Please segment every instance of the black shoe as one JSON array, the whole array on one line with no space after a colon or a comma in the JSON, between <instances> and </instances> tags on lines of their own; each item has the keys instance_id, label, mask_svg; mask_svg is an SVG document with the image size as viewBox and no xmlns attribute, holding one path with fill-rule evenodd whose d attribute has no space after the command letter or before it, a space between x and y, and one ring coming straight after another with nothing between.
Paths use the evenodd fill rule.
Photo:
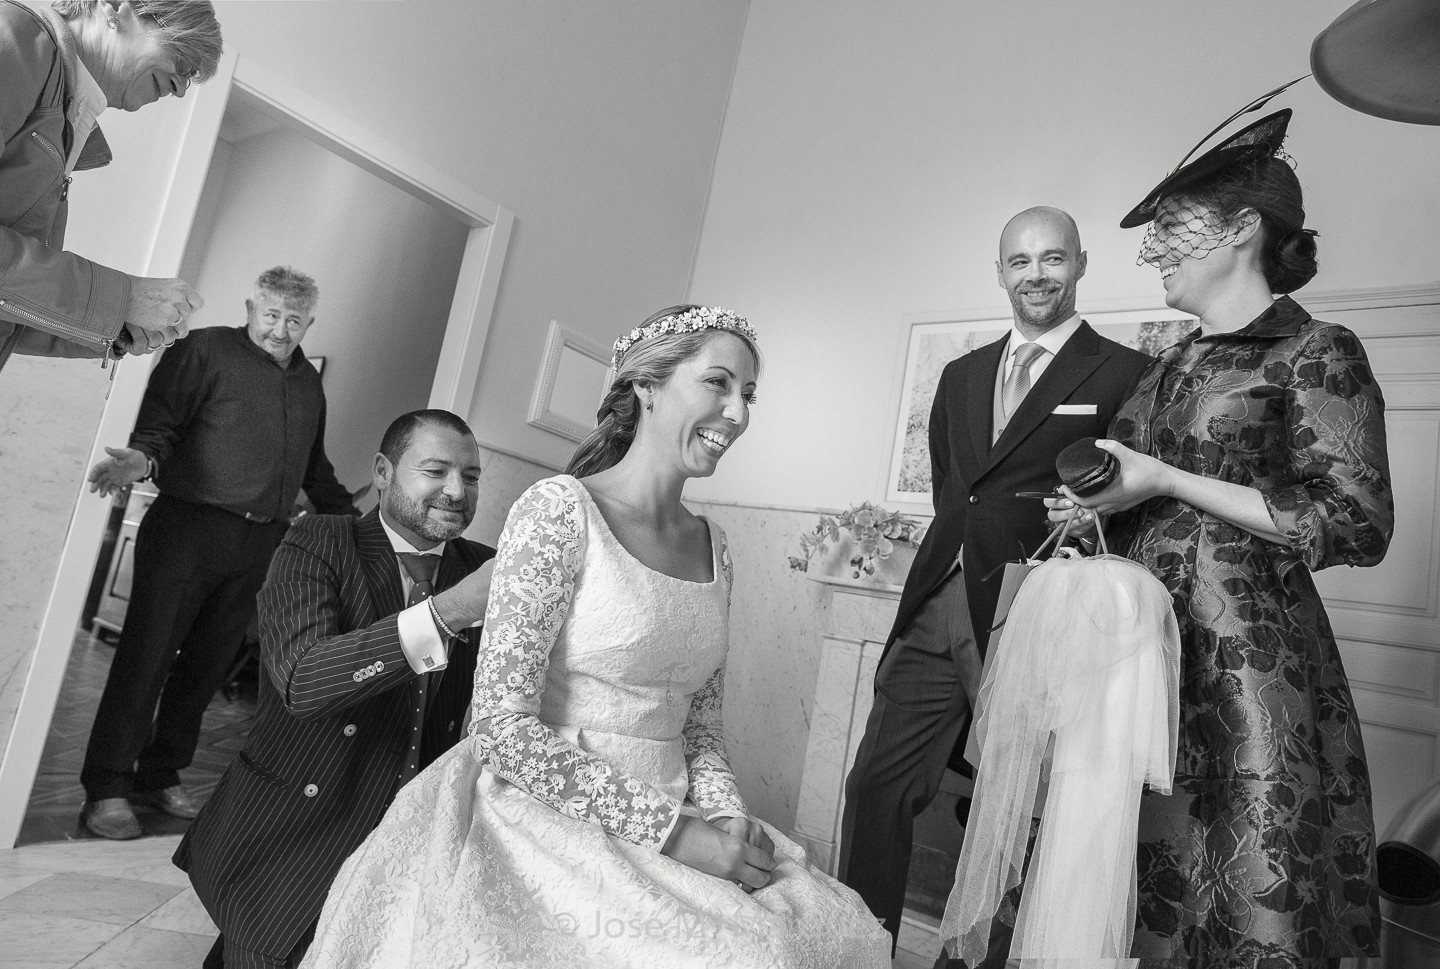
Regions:
<instances>
[{"instance_id":1,"label":"black shoe","mask_svg":"<svg viewBox=\"0 0 1440 969\"><path fill-rule=\"evenodd\" d=\"M129 802L155 807L167 814L181 819L193 819L199 812L203 802L177 784L167 788L151 791L135 791L129 797Z\"/></svg>"},{"instance_id":2,"label":"black shoe","mask_svg":"<svg viewBox=\"0 0 1440 969\"><path fill-rule=\"evenodd\" d=\"M122 797L113 797L86 801L82 808L80 819L84 827L97 836L113 840L128 840L140 837L144 832L126 799Z\"/></svg>"},{"instance_id":3,"label":"black shoe","mask_svg":"<svg viewBox=\"0 0 1440 969\"><path fill-rule=\"evenodd\" d=\"M961 828L967 828L972 804L972 798L968 796L962 795L957 798L954 808L955 817Z\"/></svg>"}]
</instances>

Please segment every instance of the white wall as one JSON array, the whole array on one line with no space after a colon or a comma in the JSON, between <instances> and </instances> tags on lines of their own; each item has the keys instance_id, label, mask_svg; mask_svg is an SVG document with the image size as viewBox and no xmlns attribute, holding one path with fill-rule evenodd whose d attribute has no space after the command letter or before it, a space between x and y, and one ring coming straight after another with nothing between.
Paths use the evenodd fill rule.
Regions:
<instances>
[{"instance_id":1,"label":"white wall","mask_svg":"<svg viewBox=\"0 0 1440 969\"><path fill-rule=\"evenodd\" d=\"M894 366L904 337L903 314L953 310L1009 310L993 270L999 232L1010 215L1033 204L1057 204L1077 217L1090 261L1079 304L1138 298L1164 306L1157 272L1134 265L1143 230L1119 230L1118 221L1204 133L1252 98L1308 71L1309 40L1348 5L1348 0L1224 0L1196 5L1135 0L968 2L832 0L766 0L751 7L714 178L690 297L733 307L755 323L766 358L752 427L713 480L692 489L695 495L767 503L838 506L880 496L900 388ZM1310 224L1320 231L1321 272L1311 291L1429 283L1440 278L1440 247L1433 228L1440 216L1440 129L1381 121L1342 107L1306 80L1274 104L1296 108L1287 146L1306 189Z\"/></svg>"},{"instance_id":2,"label":"white wall","mask_svg":"<svg viewBox=\"0 0 1440 969\"><path fill-rule=\"evenodd\" d=\"M750 428L711 479L691 484L690 497L758 506L701 505L728 529L738 574L726 709L727 731L743 791L752 807L782 827L793 821L820 648L814 585L786 567L815 511L884 498L908 314L969 310L973 318L1009 313L993 271L999 232L1010 215L1033 204L1060 205L1078 218L1090 268L1079 289L1081 309L1117 300L1163 307L1159 275L1134 263L1143 231L1117 229L1119 219L1211 128L1252 98L1308 71L1309 40L1350 4L1350 0L1229 0L1192 4L1131 0L971 2L832 0L759 0L750 9L689 297L732 307L755 323L766 360ZM1273 105L1296 109L1288 147L1307 192L1309 223L1320 231L1321 271L1310 291L1418 285L1440 281L1440 129L1381 121L1343 108L1306 80Z\"/></svg>"},{"instance_id":3,"label":"white wall","mask_svg":"<svg viewBox=\"0 0 1440 969\"><path fill-rule=\"evenodd\" d=\"M746 10L745 0L675 3L670 0L546 0L516 4L507 0L420 0L404 4L221 3L217 5L228 45L516 214L472 417L480 440L539 461L563 465L573 444L524 423L549 320L554 319L605 343L655 309L681 299L685 292Z\"/></svg>"},{"instance_id":4,"label":"white wall","mask_svg":"<svg viewBox=\"0 0 1440 969\"><path fill-rule=\"evenodd\" d=\"M0 481L7 499L0 503L0 724L6 729L14 718L79 485L82 480L94 430L103 406L103 378L95 361L15 357L0 374ZM83 385L84 391L61 397L56 388Z\"/></svg>"},{"instance_id":5,"label":"white wall","mask_svg":"<svg viewBox=\"0 0 1440 969\"><path fill-rule=\"evenodd\" d=\"M354 491L370 480L373 455L386 425L397 415L426 405L469 229L434 208L286 129L238 141L211 165L225 172L213 206L203 203L191 246L201 250L193 282L209 301L193 318L194 327L244 325L244 304L259 273L275 265L288 265L314 276L321 292L315 321L301 345L306 355L325 357L324 383L328 407L327 451L343 485Z\"/></svg>"}]
</instances>

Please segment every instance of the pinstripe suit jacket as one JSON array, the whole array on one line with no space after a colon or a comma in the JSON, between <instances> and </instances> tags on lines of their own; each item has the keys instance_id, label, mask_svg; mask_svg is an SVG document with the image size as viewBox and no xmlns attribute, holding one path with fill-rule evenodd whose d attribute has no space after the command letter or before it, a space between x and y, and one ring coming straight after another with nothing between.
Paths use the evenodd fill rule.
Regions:
<instances>
[{"instance_id":1,"label":"pinstripe suit jacket","mask_svg":"<svg viewBox=\"0 0 1440 969\"><path fill-rule=\"evenodd\" d=\"M244 747L181 842L173 861L189 874L197 894L228 941L275 958L285 958L317 919L331 881L345 859L378 824L395 793L413 707L423 687L401 650L396 615L404 605L398 564L375 510L360 519L323 515L305 518L292 527L274 557L259 599L262 665L258 713ZM449 666L432 676L431 698L422 740L421 769L456 742L471 695L479 631L471 629L450 645ZM457 538L447 543L435 580L437 590L451 586L496 554L487 546Z\"/></svg>"}]
</instances>

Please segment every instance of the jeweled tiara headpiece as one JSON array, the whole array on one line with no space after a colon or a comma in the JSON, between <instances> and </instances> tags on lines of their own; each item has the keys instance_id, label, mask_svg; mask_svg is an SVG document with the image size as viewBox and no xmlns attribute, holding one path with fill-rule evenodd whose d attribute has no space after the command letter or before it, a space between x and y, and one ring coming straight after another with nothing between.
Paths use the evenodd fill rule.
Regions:
<instances>
[{"instance_id":1,"label":"jeweled tiara headpiece","mask_svg":"<svg viewBox=\"0 0 1440 969\"><path fill-rule=\"evenodd\" d=\"M618 370L620 362L631 347L640 342L662 335L696 332L708 329L720 329L740 333L753 343L757 341L755 330L746 319L726 308L697 306L680 313L670 315L633 329L615 341L613 348L612 369Z\"/></svg>"}]
</instances>

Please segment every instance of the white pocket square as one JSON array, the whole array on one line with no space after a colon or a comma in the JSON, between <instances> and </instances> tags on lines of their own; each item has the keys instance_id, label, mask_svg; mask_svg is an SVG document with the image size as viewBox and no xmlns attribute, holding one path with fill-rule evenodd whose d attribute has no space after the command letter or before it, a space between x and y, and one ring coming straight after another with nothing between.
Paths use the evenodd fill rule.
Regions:
<instances>
[{"instance_id":1,"label":"white pocket square","mask_svg":"<svg viewBox=\"0 0 1440 969\"><path fill-rule=\"evenodd\" d=\"M1056 406L1052 412L1055 415L1095 415L1099 412L1096 404L1061 404Z\"/></svg>"}]
</instances>

